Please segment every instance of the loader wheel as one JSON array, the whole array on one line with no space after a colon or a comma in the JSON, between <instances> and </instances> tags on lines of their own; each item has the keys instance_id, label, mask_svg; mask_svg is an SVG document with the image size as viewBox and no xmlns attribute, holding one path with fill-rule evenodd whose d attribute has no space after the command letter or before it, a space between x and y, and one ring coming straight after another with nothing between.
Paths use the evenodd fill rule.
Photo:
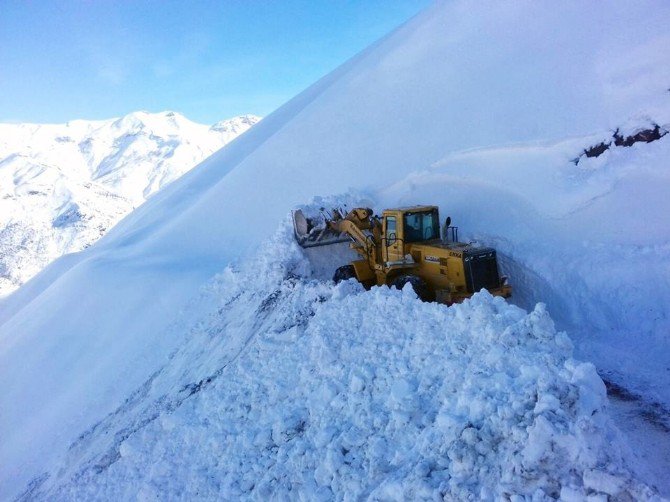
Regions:
<instances>
[{"instance_id":1,"label":"loader wheel","mask_svg":"<svg viewBox=\"0 0 670 502\"><path fill-rule=\"evenodd\" d=\"M425 301L430 301L431 297L429 289L425 281L421 277L414 275L401 275L394 279L390 285L393 286L400 290L408 283L411 284L414 291L420 300Z\"/></svg>"},{"instance_id":2,"label":"loader wheel","mask_svg":"<svg viewBox=\"0 0 670 502\"><path fill-rule=\"evenodd\" d=\"M335 272L333 277L333 281L337 284L338 283L352 278L356 278L354 267L351 265L346 265L338 268Z\"/></svg>"}]
</instances>

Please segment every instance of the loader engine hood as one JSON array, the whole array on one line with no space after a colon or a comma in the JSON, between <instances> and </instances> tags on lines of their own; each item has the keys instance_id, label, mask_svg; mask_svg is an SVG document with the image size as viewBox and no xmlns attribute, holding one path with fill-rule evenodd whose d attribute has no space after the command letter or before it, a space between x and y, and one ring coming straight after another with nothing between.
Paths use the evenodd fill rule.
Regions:
<instances>
[{"instance_id":1,"label":"loader engine hood","mask_svg":"<svg viewBox=\"0 0 670 502\"><path fill-rule=\"evenodd\" d=\"M465 272L466 284L468 292L474 293L484 289L492 290L501 287L501 282L498 270L496 252L493 248L477 248L464 251L463 256L463 263Z\"/></svg>"}]
</instances>

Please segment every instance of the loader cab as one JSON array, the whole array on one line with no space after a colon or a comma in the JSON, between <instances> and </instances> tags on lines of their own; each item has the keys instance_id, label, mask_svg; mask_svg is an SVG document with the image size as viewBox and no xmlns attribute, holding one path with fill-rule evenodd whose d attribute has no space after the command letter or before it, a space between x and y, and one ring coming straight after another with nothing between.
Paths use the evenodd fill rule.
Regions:
<instances>
[{"instance_id":1,"label":"loader cab","mask_svg":"<svg viewBox=\"0 0 670 502\"><path fill-rule=\"evenodd\" d=\"M403 213L403 220L405 235L405 243L418 242L440 238L439 227L439 217L437 207L430 210L410 211Z\"/></svg>"},{"instance_id":2,"label":"loader cab","mask_svg":"<svg viewBox=\"0 0 670 502\"><path fill-rule=\"evenodd\" d=\"M421 242L440 238L439 219L438 207L434 206L415 206L384 211L382 217L382 251L384 261L389 262L402 261L406 253L405 244Z\"/></svg>"}]
</instances>

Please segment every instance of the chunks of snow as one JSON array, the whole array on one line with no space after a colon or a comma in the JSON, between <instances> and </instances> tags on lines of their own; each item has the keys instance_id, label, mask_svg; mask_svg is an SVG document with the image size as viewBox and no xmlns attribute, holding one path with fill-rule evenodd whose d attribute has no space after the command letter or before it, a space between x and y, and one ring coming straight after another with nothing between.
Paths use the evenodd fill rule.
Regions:
<instances>
[{"instance_id":1,"label":"chunks of snow","mask_svg":"<svg viewBox=\"0 0 670 502\"><path fill-rule=\"evenodd\" d=\"M293 242L288 225L252 260L220 275L205 292L211 314L195 318L190 336L151 381L144 399L107 417L72 449L64 470L32 495L38 498L112 498L145 491L159 498L276 498L318 500L352 498L405 500L425 498L539 500L562 497L569 499L615 495L637 499L651 498L653 492L631 479L608 416L603 384L591 364L575 361L566 334L557 332L544 304L529 313L483 291L462 304L451 307L419 301L410 291L377 286L366 292L353 280L337 284L312 279L309 260Z\"/></svg>"}]
</instances>

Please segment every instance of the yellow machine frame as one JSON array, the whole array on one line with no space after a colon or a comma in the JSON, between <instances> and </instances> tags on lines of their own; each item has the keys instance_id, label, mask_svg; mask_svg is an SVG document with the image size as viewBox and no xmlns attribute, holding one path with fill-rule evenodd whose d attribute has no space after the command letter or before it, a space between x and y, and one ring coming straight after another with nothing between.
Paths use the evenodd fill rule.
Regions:
<instances>
[{"instance_id":1,"label":"yellow machine frame","mask_svg":"<svg viewBox=\"0 0 670 502\"><path fill-rule=\"evenodd\" d=\"M469 297L480 289L485 288L493 295L507 297L511 296L511 286L506 284L506 278L499 278L496 251L491 248L480 248L460 242L448 242L446 234L450 232L454 235L456 227L445 225L443 238L440 237L439 213L437 206L415 206L384 210L381 219L374 217L370 208L356 208L343 217L337 210L332 220L328 221L329 228L335 231L348 234L353 240L351 246L362 258L351 263L356 278L367 287L374 285L400 285L404 282L412 282L417 290L417 281L426 284L423 292L416 292L425 299L450 304ZM425 220L420 230L425 234L417 236L415 230L407 228L410 218Z\"/></svg>"}]
</instances>

